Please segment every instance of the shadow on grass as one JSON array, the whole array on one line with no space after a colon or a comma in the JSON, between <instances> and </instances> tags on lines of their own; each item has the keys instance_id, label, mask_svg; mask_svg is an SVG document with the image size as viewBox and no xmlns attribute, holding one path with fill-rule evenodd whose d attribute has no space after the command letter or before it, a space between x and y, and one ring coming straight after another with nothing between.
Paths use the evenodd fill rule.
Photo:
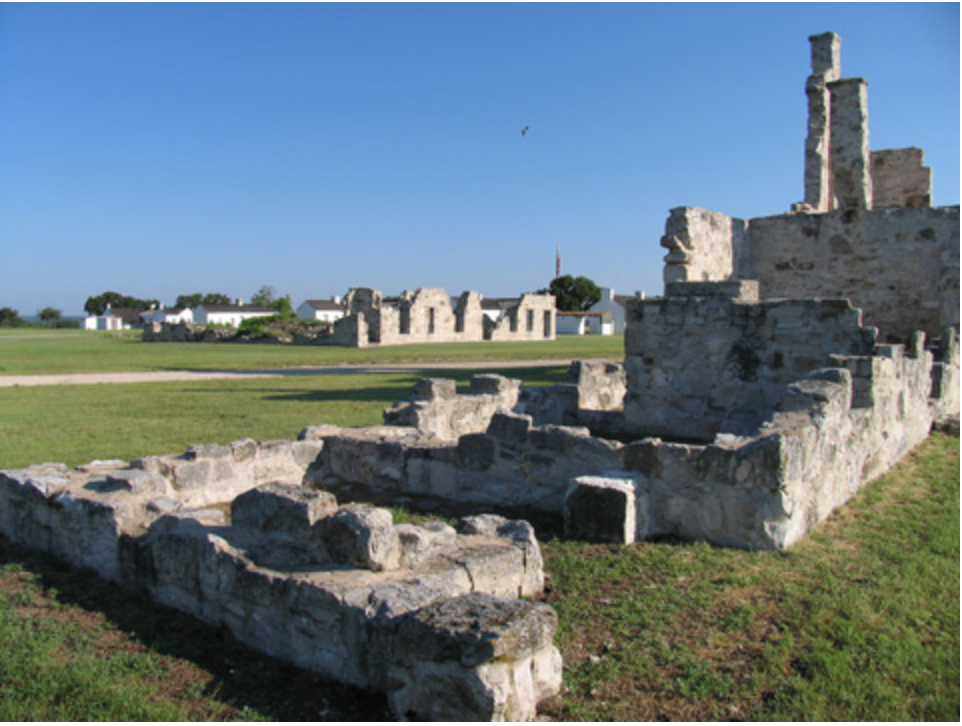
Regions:
<instances>
[{"instance_id":1,"label":"shadow on grass","mask_svg":"<svg viewBox=\"0 0 962 726\"><path fill-rule=\"evenodd\" d=\"M188 661L213 677L203 694L241 711L246 710L273 721L392 721L384 695L335 682L261 654L238 643L224 627L211 626L183 613L155 604L144 594L104 580L88 570L75 569L49 556L19 547L0 536L0 566L15 564L34 574L47 594L62 604L77 606L86 611L100 614L131 639L159 654Z\"/></svg>"},{"instance_id":2,"label":"shadow on grass","mask_svg":"<svg viewBox=\"0 0 962 726\"><path fill-rule=\"evenodd\" d=\"M382 385L352 387L289 389L266 384L260 388L244 388L245 393L258 394L266 401L312 403L366 402L379 401L391 403L410 400L413 385L423 378L455 379L459 394L468 393L471 379L478 372L469 370L431 370L396 374L378 372ZM564 382L567 370L563 367L550 368L532 368L484 371L520 380L527 385L548 385ZM209 394L234 394L236 390L223 386L193 387L187 392ZM390 382L383 381L388 376L393 376ZM302 378L311 376L292 376ZM528 384L528 379L534 383Z\"/></svg>"}]
</instances>

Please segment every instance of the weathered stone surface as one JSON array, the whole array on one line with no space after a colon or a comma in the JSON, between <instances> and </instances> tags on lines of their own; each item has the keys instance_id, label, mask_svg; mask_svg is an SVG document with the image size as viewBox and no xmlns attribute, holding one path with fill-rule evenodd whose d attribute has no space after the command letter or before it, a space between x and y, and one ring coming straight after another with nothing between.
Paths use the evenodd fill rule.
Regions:
<instances>
[{"instance_id":1,"label":"weathered stone surface","mask_svg":"<svg viewBox=\"0 0 962 726\"><path fill-rule=\"evenodd\" d=\"M422 609L403 620L397 635L397 662L391 669L391 680L400 685L388 693L393 710L409 720L457 721L470 719L472 714L485 714L485 720L529 720L535 716L534 705L548 695L557 691L561 684L560 658L550 642L557 625L554 613L540 604L499 599L487 595L471 594Z\"/></svg>"},{"instance_id":2,"label":"weathered stone surface","mask_svg":"<svg viewBox=\"0 0 962 726\"><path fill-rule=\"evenodd\" d=\"M458 713L468 720L533 716L537 701L560 690L560 658L549 642L529 653L527 635L518 647L507 647L512 636L536 631L531 614L506 604L482 608L481 614L501 613L493 622L479 621L478 628L503 638L494 661L461 662L462 650L452 651L453 664L437 658L413 662L398 651L396 633L408 616L471 592L536 595L530 584L543 581L537 543L528 524L499 519L495 527L464 536L442 523L394 528L388 511L350 505L333 512L334 502L326 493L277 483L249 490L232 503L230 522L223 507L185 505L184 493L168 485L169 495L159 496L137 483L174 475L177 467L203 461L157 457L134 469L89 466L73 471L61 465L47 465L14 472L0 472L0 531L15 541L48 551L111 578L147 588L158 601L227 627L242 641L269 654L358 686L393 691L406 678L405 696L394 704L424 703L415 693L432 687L435 672L487 696L458 704ZM540 615L551 621L550 608Z\"/></svg>"},{"instance_id":3,"label":"weathered stone surface","mask_svg":"<svg viewBox=\"0 0 962 726\"><path fill-rule=\"evenodd\" d=\"M394 527L391 513L386 509L346 506L327 518L323 525L323 537L329 553L333 561L379 572L395 570L400 567L402 550L397 531Z\"/></svg>"},{"instance_id":4,"label":"weathered stone surface","mask_svg":"<svg viewBox=\"0 0 962 726\"><path fill-rule=\"evenodd\" d=\"M519 549L523 557L525 575L514 592L508 591L507 595L521 597L530 596L542 591L544 587L543 562L534 528L525 520L509 520L503 516L486 514L463 518L458 522L458 533L465 535L480 535L488 537L509 538L514 546ZM501 578L501 582L507 582L507 578Z\"/></svg>"},{"instance_id":5,"label":"weathered stone surface","mask_svg":"<svg viewBox=\"0 0 962 726\"><path fill-rule=\"evenodd\" d=\"M806 82L809 116L805 150L805 203L811 211L823 212L831 210L835 201L831 186L830 139L831 97L826 85L840 77L840 38L834 32L810 36L812 73Z\"/></svg>"},{"instance_id":6,"label":"weathered stone surface","mask_svg":"<svg viewBox=\"0 0 962 726\"><path fill-rule=\"evenodd\" d=\"M123 469L118 471L114 471L107 475L106 480L107 487L124 489L135 494L151 494L161 496L168 492L168 483L163 477L156 473L135 469Z\"/></svg>"},{"instance_id":7,"label":"weathered stone surface","mask_svg":"<svg viewBox=\"0 0 962 726\"><path fill-rule=\"evenodd\" d=\"M336 512L338 508L336 498L331 493L279 482L260 486L235 498L231 505L231 518L233 526L291 544L308 545L316 538L315 525L322 519Z\"/></svg>"},{"instance_id":8,"label":"weathered stone surface","mask_svg":"<svg viewBox=\"0 0 962 726\"><path fill-rule=\"evenodd\" d=\"M402 524L395 527L400 541L401 549L400 566L407 569L415 569L422 567L439 554L450 551L455 543L457 534L454 528L441 522L430 522L420 526Z\"/></svg>"},{"instance_id":9,"label":"weathered stone surface","mask_svg":"<svg viewBox=\"0 0 962 726\"><path fill-rule=\"evenodd\" d=\"M932 169L924 165L924 151L916 147L876 151L871 152L871 171L873 187L873 203L875 207L931 207L932 179Z\"/></svg>"},{"instance_id":10,"label":"weathered stone surface","mask_svg":"<svg viewBox=\"0 0 962 726\"><path fill-rule=\"evenodd\" d=\"M632 479L596 476L581 476L572 481L565 499L565 534L569 537L588 541L618 544L630 544L635 541L636 529L636 508L635 483Z\"/></svg>"}]
</instances>

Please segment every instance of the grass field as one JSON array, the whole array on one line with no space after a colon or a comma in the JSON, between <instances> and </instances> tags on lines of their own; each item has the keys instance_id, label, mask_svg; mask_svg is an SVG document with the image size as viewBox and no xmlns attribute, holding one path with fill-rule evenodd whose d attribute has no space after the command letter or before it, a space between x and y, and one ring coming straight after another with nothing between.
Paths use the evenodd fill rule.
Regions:
<instances>
[{"instance_id":1,"label":"grass field","mask_svg":"<svg viewBox=\"0 0 962 726\"><path fill-rule=\"evenodd\" d=\"M600 358L619 360L624 358L623 336L562 336L554 341L428 344L363 348L347 348L228 343L142 343L138 334L131 332L120 333L19 330L0 330L0 376L76 373L194 370L240 370L380 363L437 363L471 361L514 361L535 360L568 361L575 359Z\"/></svg>"},{"instance_id":2,"label":"grass field","mask_svg":"<svg viewBox=\"0 0 962 726\"><path fill-rule=\"evenodd\" d=\"M564 692L543 708L546 718L558 720L959 720L959 440L936 434L887 476L872 484L801 543L782 555L725 550L700 543L650 542L623 548L563 541L546 529L541 532L548 579L546 599L560 615L557 641L565 659ZM247 650L223 632L0 539L0 718L7 720L384 720L387 716L384 698L328 682ZM0 389L0 469L52 460L75 464L98 458L131 458L150 453L176 453L191 443L225 442L239 438L293 438L301 426L325 422L360 425L379 421L381 408L406 395L417 373L175 384L76 386ZM133 366L154 347L125 339L81 338L91 360L122 353ZM177 367L230 367L210 358L228 354L179 346ZM51 370L41 359L69 340L65 337L44 353L25 337L16 365ZM561 379L565 364L509 374L535 384ZM456 371L450 375L466 382L469 372ZM262 347L222 346L241 351Z\"/></svg>"}]
</instances>

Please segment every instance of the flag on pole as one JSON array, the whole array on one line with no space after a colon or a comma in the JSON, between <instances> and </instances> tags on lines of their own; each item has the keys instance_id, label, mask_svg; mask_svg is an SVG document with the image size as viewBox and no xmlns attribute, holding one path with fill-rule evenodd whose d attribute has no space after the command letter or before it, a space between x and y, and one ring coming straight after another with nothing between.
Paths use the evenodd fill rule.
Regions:
<instances>
[{"instance_id":1,"label":"flag on pole","mask_svg":"<svg viewBox=\"0 0 962 726\"><path fill-rule=\"evenodd\" d=\"M556 269L555 276L556 278L561 276L561 266L560 247L556 245Z\"/></svg>"}]
</instances>

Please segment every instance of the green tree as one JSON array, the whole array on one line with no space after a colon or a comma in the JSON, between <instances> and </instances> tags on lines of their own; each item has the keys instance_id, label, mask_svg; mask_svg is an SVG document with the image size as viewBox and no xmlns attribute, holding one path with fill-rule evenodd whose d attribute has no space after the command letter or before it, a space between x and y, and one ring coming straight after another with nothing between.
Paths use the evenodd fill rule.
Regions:
<instances>
[{"instance_id":1,"label":"green tree","mask_svg":"<svg viewBox=\"0 0 962 726\"><path fill-rule=\"evenodd\" d=\"M173 307L182 308L196 308L201 302L203 298L203 294L199 292L191 294L183 294L178 296Z\"/></svg>"},{"instance_id":2,"label":"green tree","mask_svg":"<svg viewBox=\"0 0 962 726\"><path fill-rule=\"evenodd\" d=\"M556 306L559 311L570 312L583 312L588 310L601 299L601 292L597 285L590 279L582 276L574 277L570 275L563 275L552 280L548 288L539 292L553 294L556 299Z\"/></svg>"},{"instance_id":3,"label":"green tree","mask_svg":"<svg viewBox=\"0 0 962 726\"><path fill-rule=\"evenodd\" d=\"M179 295L176 300L175 307L182 308L189 308L193 309L202 304L213 305L223 305L230 304L231 300L228 296L221 293L202 293L198 292L187 295Z\"/></svg>"},{"instance_id":4,"label":"green tree","mask_svg":"<svg viewBox=\"0 0 962 726\"><path fill-rule=\"evenodd\" d=\"M159 301L151 299L141 299L125 295L112 291L106 291L100 295L88 297L84 306L84 310L91 315L102 315L108 305L112 308L130 308L138 310L146 310L153 306L159 305Z\"/></svg>"},{"instance_id":5,"label":"green tree","mask_svg":"<svg viewBox=\"0 0 962 726\"><path fill-rule=\"evenodd\" d=\"M221 293L206 293L201 301L203 304L214 305L225 305L233 303L230 297Z\"/></svg>"},{"instance_id":6,"label":"green tree","mask_svg":"<svg viewBox=\"0 0 962 726\"><path fill-rule=\"evenodd\" d=\"M269 308L271 307L276 298L276 291L274 287L269 285L265 285L260 288L260 290L251 297L251 304Z\"/></svg>"},{"instance_id":7,"label":"green tree","mask_svg":"<svg viewBox=\"0 0 962 726\"><path fill-rule=\"evenodd\" d=\"M0 308L0 327L19 327L23 325L23 321L17 311L9 307Z\"/></svg>"},{"instance_id":8,"label":"green tree","mask_svg":"<svg viewBox=\"0 0 962 726\"><path fill-rule=\"evenodd\" d=\"M280 316L286 319L297 317L293 307L290 295L286 295L276 299L270 304L271 309L275 310Z\"/></svg>"},{"instance_id":9,"label":"green tree","mask_svg":"<svg viewBox=\"0 0 962 726\"><path fill-rule=\"evenodd\" d=\"M37 314L40 320L46 324L50 325L51 327L55 327L62 315L62 310L51 307L46 307L41 310L39 310Z\"/></svg>"}]
</instances>

